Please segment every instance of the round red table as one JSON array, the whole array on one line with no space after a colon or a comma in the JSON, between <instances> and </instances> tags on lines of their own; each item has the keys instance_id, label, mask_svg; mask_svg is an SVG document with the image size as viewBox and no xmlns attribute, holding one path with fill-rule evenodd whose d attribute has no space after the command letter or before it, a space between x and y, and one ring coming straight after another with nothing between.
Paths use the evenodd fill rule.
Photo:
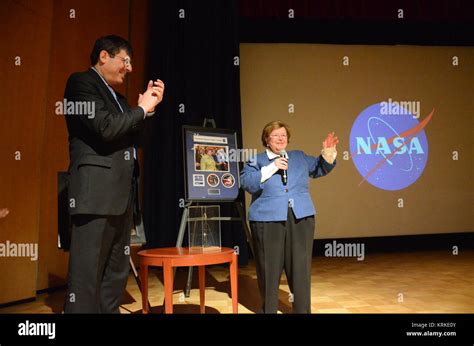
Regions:
<instances>
[{"instance_id":1,"label":"round red table","mask_svg":"<svg viewBox=\"0 0 474 346\"><path fill-rule=\"evenodd\" d=\"M237 273L237 255L233 249L224 247L220 248L216 247L211 249L205 248L201 248L191 249L187 247L174 247L170 248L160 248L144 250L138 252L140 260L140 273L142 297L142 309L143 313L148 313L148 266L162 266L164 274L165 306L165 313L173 313L173 267L183 267L198 266L199 270L200 308L201 313L205 313L205 266L215 264L230 263L230 276L232 303L233 314L238 312L238 296Z\"/></svg>"}]
</instances>

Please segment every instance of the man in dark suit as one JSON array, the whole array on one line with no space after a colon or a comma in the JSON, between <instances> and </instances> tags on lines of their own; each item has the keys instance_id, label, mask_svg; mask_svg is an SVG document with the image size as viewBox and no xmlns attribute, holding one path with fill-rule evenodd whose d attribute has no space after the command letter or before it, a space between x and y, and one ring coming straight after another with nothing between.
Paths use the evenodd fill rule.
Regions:
<instances>
[{"instance_id":1,"label":"man in dark suit","mask_svg":"<svg viewBox=\"0 0 474 346\"><path fill-rule=\"evenodd\" d=\"M72 226L67 296L65 306L65 313L118 313L129 273L130 233L133 223L133 209L137 200L137 174L136 149L146 119L154 114L154 109L162 100L164 89L163 81L149 82L147 89L139 98L137 107L129 107L125 98L112 88L124 82L126 74L132 71L131 59L132 48L126 40L117 36L105 36L97 40L91 53L91 67L88 71L72 74L67 81L64 100L64 110L69 136L69 148L70 158L68 192L69 212L71 216Z\"/></svg>"}]
</instances>

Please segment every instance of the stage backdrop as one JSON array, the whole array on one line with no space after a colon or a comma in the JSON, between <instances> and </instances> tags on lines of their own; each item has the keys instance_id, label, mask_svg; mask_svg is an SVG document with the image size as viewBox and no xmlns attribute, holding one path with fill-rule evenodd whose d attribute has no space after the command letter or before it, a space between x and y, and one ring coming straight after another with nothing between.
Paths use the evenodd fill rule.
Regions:
<instances>
[{"instance_id":1,"label":"stage backdrop","mask_svg":"<svg viewBox=\"0 0 474 346\"><path fill-rule=\"evenodd\" d=\"M263 124L278 119L288 123L292 130L291 142L287 150L300 149L311 155L319 155L323 140L329 131L335 131L339 138L337 166L328 176L310 182L310 191L317 210L316 239L463 232L474 231L472 218L473 192L473 143L472 136L474 109L474 49L470 47L383 46L299 44L240 44L242 126L244 147L265 150L259 143Z\"/></svg>"}]
</instances>

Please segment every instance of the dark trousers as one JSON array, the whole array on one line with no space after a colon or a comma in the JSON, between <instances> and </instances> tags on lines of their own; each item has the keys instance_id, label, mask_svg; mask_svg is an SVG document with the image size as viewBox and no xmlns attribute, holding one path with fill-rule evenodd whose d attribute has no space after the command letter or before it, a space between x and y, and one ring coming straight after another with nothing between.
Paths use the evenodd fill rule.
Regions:
<instances>
[{"instance_id":1,"label":"dark trousers","mask_svg":"<svg viewBox=\"0 0 474 346\"><path fill-rule=\"evenodd\" d=\"M313 216L300 219L295 219L292 209L288 208L288 220L284 222L251 222L252 236L256 253L257 279L262 300L264 313L278 313L278 297L281 274L284 268L292 296L294 313L311 313L311 272L312 252L315 221Z\"/></svg>"},{"instance_id":2,"label":"dark trousers","mask_svg":"<svg viewBox=\"0 0 474 346\"><path fill-rule=\"evenodd\" d=\"M119 307L124 294L129 274L130 238L133 219L133 211L132 207L133 195L132 191L126 212L122 215L116 216L76 215L72 216L72 227L68 281L68 289L65 306L65 313L119 313Z\"/></svg>"}]
</instances>

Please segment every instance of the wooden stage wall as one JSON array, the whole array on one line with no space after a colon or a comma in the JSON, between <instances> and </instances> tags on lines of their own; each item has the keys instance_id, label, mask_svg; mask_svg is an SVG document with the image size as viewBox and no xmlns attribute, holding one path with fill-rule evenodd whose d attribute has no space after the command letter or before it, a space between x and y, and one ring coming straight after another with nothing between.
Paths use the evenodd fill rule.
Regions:
<instances>
[{"instance_id":1,"label":"wooden stage wall","mask_svg":"<svg viewBox=\"0 0 474 346\"><path fill-rule=\"evenodd\" d=\"M149 0L7 0L0 3L0 28L4 35L1 54L0 87L0 162L1 172L0 195L0 208L7 207L11 213L4 219L0 220L0 242L38 244L39 256L37 262L25 257L1 257L0 265L0 304L35 297L36 291L66 284L68 255L57 248L57 172L68 170L68 150L67 131L63 117L55 113L55 103L62 100L66 80L72 72L86 70L89 66L89 55L96 38L109 34L116 34L129 39L134 49L134 67L126 85L118 91L127 95L130 104L136 104L138 95L145 87L145 68L148 37Z\"/></svg>"}]
</instances>

